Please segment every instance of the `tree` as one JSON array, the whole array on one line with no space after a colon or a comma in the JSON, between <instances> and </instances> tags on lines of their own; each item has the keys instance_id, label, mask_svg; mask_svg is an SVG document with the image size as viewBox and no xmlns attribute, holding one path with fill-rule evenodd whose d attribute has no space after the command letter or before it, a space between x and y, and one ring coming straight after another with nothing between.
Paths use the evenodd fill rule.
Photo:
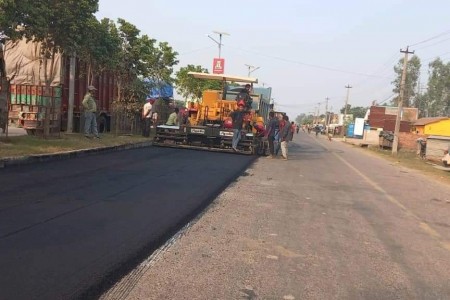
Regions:
<instances>
[{"instance_id":1,"label":"tree","mask_svg":"<svg viewBox=\"0 0 450 300\"><path fill-rule=\"evenodd\" d=\"M445 116L449 115L450 101L450 63L444 63L439 57L429 64L429 71L428 88L427 92L423 96L422 103L421 103L426 115L431 116Z\"/></svg>"},{"instance_id":2,"label":"tree","mask_svg":"<svg viewBox=\"0 0 450 300\"><path fill-rule=\"evenodd\" d=\"M404 92L403 107L411 107L411 99L415 97L416 93L415 93L420 75L421 62L418 56L414 55L408 62L407 67L405 88ZM397 78L393 81L394 87L393 92L399 94L400 92L400 86L403 69L403 59L400 59L398 63L394 68L395 73L397 74ZM391 105L398 106L398 97L395 97L392 101Z\"/></svg>"},{"instance_id":3,"label":"tree","mask_svg":"<svg viewBox=\"0 0 450 300\"><path fill-rule=\"evenodd\" d=\"M307 117L306 114L302 113L303 114L298 115L295 119L296 124L302 124L302 123L306 118Z\"/></svg>"},{"instance_id":4,"label":"tree","mask_svg":"<svg viewBox=\"0 0 450 300\"><path fill-rule=\"evenodd\" d=\"M314 116L310 114L308 115L307 115L303 113L299 115L298 115L295 120L296 123L299 124L303 125L308 124L312 124L314 119Z\"/></svg>"},{"instance_id":5,"label":"tree","mask_svg":"<svg viewBox=\"0 0 450 300\"><path fill-rule=\"evenodd\" d=\"M179 71L176 74L176 80L177 91L186 99L198 100L201 99L203 91L208 89L221 90L221 82L215 80L211 80L197 79L187 73L192 72L208 73L207 69L203 68L199 65L196 66L192 65L188 65L185 67L181 67Z\"/></svg>"},{"instance_id":6,"label":"tree","mask_svg":"<svg viewBox=\"0 0 450 300\"><path fill-rule=\"evenodd\" d=\"M369 108L363 107L351 107L351 105L349 104L347 104L347 114L349 115L353 115L353 118L364 118L368 109ZM345 113L345 105L340 111L342 114Z\"/></svg>"},{"instance_id":7,"label":"tree","mask_svg":"<svg viewBox=\"0 0 450 300\"><path fill-rule=\"evenodd\" d=\"M111 19L105 18L99 21L93 16L86 25L88 29L85 38L79 48L77 54L81 61L85 62L87 66L85 71L87 78L87 84L90 85L94 76L100 74L105 71L114 69L118 65L121 42L117 28L115 24Z\"/></svg>"},{"instance_id":8,"label":"tree","mask_svg":"<svg viewBox=\"0 0 450 300\"><path fill-rule=\"evenodd\" d=\"M133 118L140 111L142 104L152 85L165 82L169 83L173 81L171 77L173 70L173 66L178 63L176 57L178 53L173 50L168 43L164 42L157 43L155 39L151 39L148 35L140 35L140 30L134 25L123 19L118 19L118 23L117 32L110 24L112 39L114 41L116 34L120 42L118 49L114 56L114 65L111 67L115 77L118 94L113 104L115 112L124 112L128 118Z\"/></svg>"}]
</instances>

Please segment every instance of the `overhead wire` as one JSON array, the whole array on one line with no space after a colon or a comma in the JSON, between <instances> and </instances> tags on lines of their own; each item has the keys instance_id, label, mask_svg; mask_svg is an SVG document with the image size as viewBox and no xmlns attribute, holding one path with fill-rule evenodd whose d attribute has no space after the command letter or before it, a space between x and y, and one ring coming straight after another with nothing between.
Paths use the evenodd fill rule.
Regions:
<instances>
[{"instance_id":1,"label":"overhead wire","mask_svg":"<svg viewBox=\"0 0 450 300\"><path fill-rule=\"evenodd\" d=\"M291 59L286 58L277 56L269 55L250 50L230 46L228 47L236 50L254 54L256 55L265 57L290 63L293 63L306 66L309 67L321 69L336 72L344 73L362 76L371 77L384 78L381 76L379 76L350 71L334 68L318 65L307 63L302 62Z\"/></svg>"},{"instance_id":2,"label":"overhead wire","mask_svg":"<svg viewBox=\"0 0 450 300\"><path fill-rule=\"evenodd\" d=\"M437 35L431 37L419 42L409 45L409 47L412 47L423 44L440 37L445 35L450 34L450 30L448 30L446 31L441 33Z\"/></svg>"}]
</instances>

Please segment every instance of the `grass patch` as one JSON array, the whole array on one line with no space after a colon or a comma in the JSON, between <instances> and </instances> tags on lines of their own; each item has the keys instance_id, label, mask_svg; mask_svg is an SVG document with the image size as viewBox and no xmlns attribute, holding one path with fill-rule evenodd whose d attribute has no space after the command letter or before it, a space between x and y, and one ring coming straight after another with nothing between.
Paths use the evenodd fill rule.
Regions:
<instances>
[{"instance_id":1,"label":"grass patch","mask_svg":"<svg viewBox=\"0 0 450 300\"><path fill-rule=\"evenodd\" d=\"M0 158L26 156L36 154L48 154L58 152L106 147L134 143L138 143L147 141L151 141L151 138L147 138L137 135L122 135L116 136L112 134L101 134L102 139L88 139L80 134L67 134L61 133L61 138L56 138L44 139L40 137L32 136L21 136L9 137L8 139L0 138Z\"/></svg>"},{"instance_id":2,"label":"grass patch","mask_svg":"<svg viewBox=\"0 0 450 300\"><path fill-rule=\"evenodd\" d=\"M381 149L378 147L368 147L369 151L379 156L380 156L396 165L401 165L401 166L420 171L425 174L450 184L450 171L445 171L434 168L432 164L442 166L442 163L438 162L423 160L419 158L415 151L399 151L396 157L392 155L392 150Z\"/></svg>"}]
</instances>

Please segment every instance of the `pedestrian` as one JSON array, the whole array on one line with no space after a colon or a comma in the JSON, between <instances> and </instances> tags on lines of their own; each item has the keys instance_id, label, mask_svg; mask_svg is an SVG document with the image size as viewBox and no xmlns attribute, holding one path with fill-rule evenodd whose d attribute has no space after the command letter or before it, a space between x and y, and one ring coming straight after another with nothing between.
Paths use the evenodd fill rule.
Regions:
<instances>
[{"instance_id":1,"label":"pedestrian","mask_svg":"<svg viewBox=\"0 0 450 300\"><path fill-rule=\"evenodd\" d=\"M173 112L169 115L168 119L165 125L172 126L177 126L178 122L178 118L179 108L177 107L175 107Z\"/></svg>"},{"instance_id":2,"label":"pedestrian","mask_svg":"<svg viewBox=\"0 0 450 300\"><path fill-rule=\"evenodd\" d=\"M278 156L278 154L281 149L281 143L280 132L281 128L280 127L283 120L284 115L280 114L279 116L278 114L278 125L275 130L275 143L276 141L275 150L275 156Z\"/></svg>"},{"instance_id":3,"label":"pedestrian","mask_svg":"<svg viewBox=\"0 0 450 300\"><path fill-rule=\"evenodd\" d=\"M145 137L149 137L150 135L150 129L152 118L152 108L151 99L147 99L145 104L144 104L142 113L143 127L143 131L142 135Z\"/></svg>"},{"instance_id":4,"label":"pedestrian","mask_svg":"<svg viewBox=\"0 0 450 300\"><path fill-rule=\"evenodd\" d=\"M294 122L292 120L291 124L290 133L290 141L294 140L293 139L294 134L296 129L296 126Z\"/></svg>"},{"instance_id":5,"label":"pedestrian","mask_svg":"<svg viewBox=\"0 0 450 300\"><path fill-rule=\"evenodd\" d=\"M92 138L91 135L92 134L94 138L100 139L97 126L96 116L97 108L97 104L94 97L94 94L97 89L92 85L90 85L86 94L82 102L82 105L84 109L84 119L85 117L84 126L84 134L86 138Z\"/></svg>"},{"instance_id":6,"label":"pedestrian","mask_svg":"<svg viewBox=\"0 0 450 300\"><path fill-rule=\"evenodd\" d=\"M321 130L319 125L317 124L314 128L316 137L317 137L320 131Z\"/></svg>"},{"instance_id":7,"label":"pedestrian","mask_svg":"<svg viewBox=\"0 0 450 300\"><path fill-rule=\"evenodd\" d=\"M276 129L278 126L278 121L275 117L275 113L272 111L270 112L269 113L269 119L268 123L266 127L266 133L265 135L268 141L270 156L269 154L268 158L274 158L275 151L274 146L275 137L276 133Z\"/></svg>"},{"instance_id":8,"label":"pedestrian","mask_svg":"<svg viewBox=\"0 0 450 300\"><path fill-rule=\"evenodd\" d=\"M300 133L299 132L299 125L297 125L296 128L296 134Z\"/></svg>"},{"instance_id":9,"label":"pedestrian","mask_svg":"<svg viewBox=\"0 0 450 300\"><path fill-rule=\"evenodd\" d=\"M289 118L286 114L283 118L282 122L280 124L280 134L281 148L283 160L287 160L288 158L288 143L290 138L291 132L291 127L289 122Z\"/></svg>"},{"instance_id":10,"label":"pedestrian","mask_svg":"<svg viewBox=\"0 0 450 300\"><path fill-rule=\"evenodd\" d=\"M232 145L232 149L236 152L238 151L237 147L241 137L241 132L243 125L245 111L244 113L244 104L240 103L239 102L237 110L233 111L230 115L232 119L233 132Z\"/></svg>"}]
</instances>

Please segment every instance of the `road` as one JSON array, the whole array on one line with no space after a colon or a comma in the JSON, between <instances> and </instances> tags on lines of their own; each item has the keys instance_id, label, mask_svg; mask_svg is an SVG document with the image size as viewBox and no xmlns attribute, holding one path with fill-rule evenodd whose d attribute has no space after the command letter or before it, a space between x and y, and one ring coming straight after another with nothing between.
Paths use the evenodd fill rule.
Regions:
<instances>
[{"instance_id":1,"label":"road","mask_svg":"<svg viewBox=\"0 0 450 300\"><path fill-rule=\"evenodd\" d=\"M288 299L450 299L450 190L449 185L379 157L363 149L336 141L330 142L324 138L300 133L290 147L289 161L277 159L260 159L235 183L224 191L204 215L173 245L147 266L143 266L139 276L126 277L121 285L105 294L103 299Z\"/></svg>"},{"instance_id":2,"label":"road","mask_svg":"<svg viewBox=\"0 0 450 300\"><path fill-rule=\"evenodd\" d=\"M144 148L33 165L0 169L0 292L0 299L63 299L96 297L102 288L106 288L120 276L127 272L200 211L250 164L253 158L247 156L161 148Z\"/></svg>"}]
</instances>

